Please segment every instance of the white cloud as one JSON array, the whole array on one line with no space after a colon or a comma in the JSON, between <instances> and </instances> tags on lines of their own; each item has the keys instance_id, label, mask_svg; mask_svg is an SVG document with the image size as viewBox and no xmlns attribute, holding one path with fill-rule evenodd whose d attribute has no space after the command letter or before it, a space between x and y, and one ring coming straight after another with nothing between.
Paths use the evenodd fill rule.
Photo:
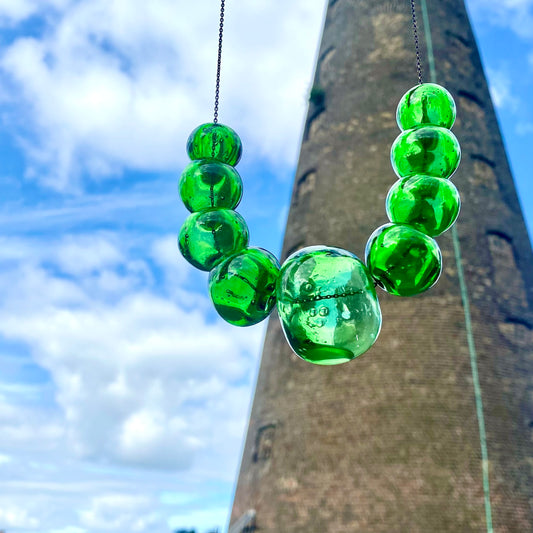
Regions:
<instances>
[{"instance_id":1,"label":"white cloud","mask_svg":"<svg viewBox=\"0 0 533 533\"><path fill-rule=\"evenodd\" d=\"M13 459L9 456L4 454L0 454L0 465L10 463L12 460Z\"/></svg>"},{"instance_id":2,"label":"white cloud","mask_svg":"<svg viewBox=\"0 0 533 533\"><path fill-rule=\"evenodd\" d=\"M125 210L136 211L135 225L142 225L148 211L166 221L149 229L167 227L179 198L161 183L120 184L123 194L104 194L101 180L130 170L173 171L185 161L184 139L197 124L211 119L218 18L212 3L163 0L0 1L0 24L13 30L20 21L37 14L45 28L42 35L19 36L4 47L0 61L0 93L3 124L16 130L27 160L26 176L62 192L81 193L90 178L92 194L50 195L26 209L18 209L22 198L8 199L0 213L0 224L7 231L31 231L35 237L0 237L0 358L9 362L10 376L30 376L15 386L4 374L0 379L0 425L2 429L0 509L24 527L47 533L100 533L106 531L165 531L172 526L206 529L222 525L229 507L228 496L236 471L263 327L238 329L216 319L205 288L205 275L195 273L178 254L175 234L78 230L82 227L115 227ZM295 159L323 6L322 0L289 2L262 0L228 8L222 76L221 120L235 128L244 140L245 158L267 160L269 165L284 167ZM42 368L35 383L28 369ZM52 227L54 238L41 236Z\"/></svg>"},{"instance_id":3,"label":"white cloud","mask_svg":"<svg viewBox=\"0 0 533 533\"><path fill-rule=\"evenodd\" d=\"M117 245L115 236L102 234L89 234L87 235L70 235L65 238L56 252L58 266L64 271L70 274L77 275L89 274L94 271L115 267L119 264L124 263L125 259Z\"/></svg>"},{"instance_id":4,"label":"white cloud","mask_svg":"<svg viewBox=\"0 0 533 533\"><path fill-rule=\"evenodd\" d=\"M219 322L210 325L199 311L183 311L179 302L175 303L147 291L153 282L148 264L140 260L132 260L126 245L120 250L115 236L102 234L91 236L66 236L58 243L37 251L26 243L24 258L41 253L41 263L35 259L25 266L15 265L2 277L5 297L0 307L0 332L6 338L24 342L31 347L35 360L49 372L57 388L56 397L66 417L67 436L79 457L159 468L189 468L197 451L211 447L224 450L222 421L216 418L222 401L227 409L226 423L240 423L245 413L247 388L234 384L245 378L250 369L250 348L257 350L260 330L236 330ZM114 275L119 288L95 282L106 272ZM161 250L166 238L155 242L154 249ZM236 446L240 435L234 433L230 438ZM8 243L5 248L8 252L17 247ZM71 279L62 279L66 273Z\"/></svg>"},{"instance_id":5,"label":"white cloud","mask_svg":"<svg viewBox=\"0 0 533 533\"><path fill-rule=\"evenodd\" d=\"M22 508L14 506L2 506L0 509L0 524L6 528L36 528L39 522L34 518L28 515L28 512Z\"/></svg>"},{"instance_id":6,"label":"white cloud","mask_svg":"<svg viewBox=\"0 0 533 533\"><path fill-rule=\"evenodd\" d=\"M180 254L177 247L177 235L168 235L157 239L153 243L151 249L151 256L155 263L163 272L167 283L169 294L175 301L179 301L181 305L188 308L193 307L197 309L206 309L206 304L210 306L210 303L183 289L187 284L191 271L191 267Z\"/></svg>"},{"instance_id":7,"label":"white cloud","mask_svg":"<svg viewBox=\"0 0 533 533\"><path fill-rule=\"evenodd\" d=\"M89 508L83 510L79 512L81 524L91 530L106 531L125 531L142 532L152 530L161 529L162 524L160 518L157 513L151 513L154 503L150 498L141 496L125 494L107 494L92 499Z\"/></svg>"},{"instance_id":8,"label":"white cloud","mask_svg":"<svg viewBox=\"0 0 533 533\"><path fill-rule=\"evenodd\" d=\"M168 221L184 219L185 210L176 199L175 177L163 176L158 180L138 183L130 189L112 193L61 196L59 200L29 206L19 202L5 202L0 209L0 226L5 234L8 229L10 234L17 234L28 231L33 234L36 229L56 234L93 225L97 222L101 226L115 226L118 220L122 221L126 218L135 221L137 226L155 225L159 228L163 226L168 231Z\"/></svg>"},{"instance_id":9,"label":"white cloud","mask_svg":"<svg viewBox=\"0 0 533 533\"><path fill-rule=\"evenodd\" d=\"M58 443L66 436L60 417L44 409L39 410L12 404L6 396L0 396L0 426L2 430L2 446L4 451L10 452L11 460L4 465L12 466L13 460L13 454L31 450L39 449L43 452L57 449Z\"/></svg>"},{"instance_id":10,"label":"white cloud","mask_svg":"<svg viewBox=\"0 0 533 533\"><path fill-rule=\"evenodd\" d=\"M519 106L519 99L514 95L512 81L510 76L507 70L498 70L489 68L488 71L489 87L494 105L498 108L503 109L507 109L511 111L516 111Z\"/></svg>"},{"instance_id":11,"label":"white cloud","mask_svg":"<svg viewBox=\"0 0 533 533\"><path fill-rule=\"evenodd\" d=\"M51 533L84 533L88 530L85 529L73 526L67 526L67 527L59 529L54 529L49 532Z\"/></svg>"},{"instance_id":12,"label":"white cloud","mask_svg":"<svg viewBox=\"0 0 533 533\"><path fill-rule=\"evenodd\" d=\"M0 0L0 24L9 25L16 23L45 10L51 9L60 9L65 7L71 0Z\"/></svg>"},{"instance_id":13,"label":"white cloud","mask_svg":"<svg viewBox=\"0 0 533 533\"><path fill-rule=\"evenodd\" d=\"M20 98L8 103L15 108L20 119L33 130L35 137L29 137L27 128L23 128L21 141L30 160L27 175L60 190L79 186L79 176L86 173L94 178L119 174L126 168L155 171L174 169L185 161L184 146L188 134L197 124L210 119L216 49L217 14L212 5L168 0L130 1L85 0L64 7L60 17L52 19L49 29L42 38L19 38L6 51L0 63L6 77L20 89ZM318 37L323 5L322 0L300 1L287 4L280 1L245 3L237 9L228 9L222 78L221 117L239 131L245 142L245 148L269 159L274 166L294 162L307 90L311 77L315 48L309 46L309 34Z\"/></svg>"},{"instance_id":14,"label":"white cloud","mask_svg":"<svg viewBox=\"0 0 533 533\"><path fill-rule=\"evenodd\" d=\"M171 274L175 236L161 236L152 240L104 231L91 234L66 235L52 242L25 238L3 238L0 248L0 286L3 296L0 306L0 336L28 347L35 362L47 371L54 385L55 399L51 405L22 406L12 402L16 396L8 385L1 389L8 396L0 397L0 425L2 429L2 458L28 454L32 461L1 460L9 481L0 488L0 508L10 510L9 520L46 531L46 508L63 506L66 493L76 500L69 503L70 522L54 522L49 530L73 527L93 532L160 530L179 505L161 502L155 491L174 489L177 482L186 487L188 483L178 479L232 484L249 401L251 378L259 351L262 328L240 329L204 317L207 297L191 292L188 269L183 265L176 265L177 274ZM126 486L128 491L101 494L107 482L83 483L88 474L83 464L99 465L103 468L145 468L145 474L136 473L136 480L159 476L165 483ZM187 294L186 308L166 295L179 293L167 289L167 283L179 283L181 294ZM95 283L105 272L114 274L121 290ZM213 514L221 525L226 512ZM90 497L90 503L80 508L81 501ZM28 493L38 495L28 504ZM61 477L50 481L50 472Z\"/></svg>"},{"instance_id":15,"label":"white cloud","mask_svg":"<svg viewBox=\"0 0 533 533\"><path fill-rule=\"evenodd\" d=\"M495 26L508 27L520 37L527 39L533 38L533 0L468 0L468 5L476 15L485 19Z\"/></svg>"}]
</instances>

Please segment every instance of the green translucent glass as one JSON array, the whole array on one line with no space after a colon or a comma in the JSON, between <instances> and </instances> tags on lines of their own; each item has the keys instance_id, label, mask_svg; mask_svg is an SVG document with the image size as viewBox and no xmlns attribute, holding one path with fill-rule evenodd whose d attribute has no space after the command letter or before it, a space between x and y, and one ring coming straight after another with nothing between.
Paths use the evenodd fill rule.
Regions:
<instances>
[{"instance_id":1,"label":"green translucent glass","mask_svg":"<svg viewBox=\"0 0 533 533\"><path fill-rule=\"evenodd\" d=\"M397 123L401 130L407 130L420 125L431 125L440 126L448 129L452 127L455 121L456 115L456 108L455 103L450 93L443 87L439 85L431 83L425 83L412 88L406 92L399 102L397 109Z\"/></svg>"},{"instance_id":2,"label":"green translucent glass","mask_svg":"<svg viewBox=\"0 0 533 533\"><path fill-rule=\"evenodd\" d=\"M311 246L303 249L290 256L282 266L278 286L278 312L285 335L291 347L298 356L309 362L322 365L333 365L346 362L362 354L372 346L378 337L381 325L381 313L373 282L366 267L354 254L341 249L322 246Z\"/></svg>"},{"instance_id":3,"label":"green translucent glass","mask_svg":"<svg viewBox=\"0 0 533 533\"><path fill-rule=\"evenodd\" d=\"M416 175L424 175L443 178L448 178L453 174L459 165L461 153L459 144L454 134L447 129L435 126L425 126L402 132L393 143L391 150L391 162L394 170L399 177L410 177Z\"/></svg>"},{"instance_id":4,"label":"green translucent glass","mask_svg":"<svg viewBox=\"0 0 533 533\"><path fill-rule=\"evenodd\" d=\"M386 224L377 229L370 237L367 243L365 252L367 265L371 274L381 287L389 293L400 296L412 296L423 292L435 284L441 274L441 252L435 240L410 226L393 224Z\"/></svg>"},{"instance_id":5,"label":"green translucent glass","mask_svg":"<svg viewBox=\"0 0 533 533\"><path fill-rule=\"evenodd\" d=\"M240 251L248 245L249 235L248 228L242 216L235 211L223 209L215 209L208 211L200 212L191 214L185 221L179 233L178 242L179 248L183 256L187 261L200 270L209 271L226 258Z\"/></svg>"},{"instance_id":6,"label":"green translucent glass","mask_svg":"<svg viewBox=\"0 0 533 533\"><path fill-rule=\"evenodd\" d=\"M209 292L214 305L220 316L230 323L237 326L247 326L256 324L268 317L276 303L276 283L279 275L280 265L276 258L268 251L258 248L249 248L225 260L212 270L209 276Z\"/></svg>"},{"instance_id":7,"label":"green translucent glass","mask_svg":"<svg viewBox=\"0 0 533 533\"><path fill-rule=\"evenodd\" d=\"M214 208L234 209L239 203L242 197L243 188L241 178L237 171L232 167L223 163L207 159L191 162L184 170L179 181L179 190L181 198L188 210L192 212L203 211Z\"/></svg>"},{"instance_id":8,"label":"green translucent glass","mask_svg":"<svg viewBox=\"0 0 533 533\"><path fill-rule=\"evenodd\" d=\"M229 127L221 124L208 123L198 126L190 135L187 142L187 152L191 160L206 159L214 159L235 167L242 155L242 144L240 139L236 132Z\"/></svg>"},{"instance_id":9,"label":"green translucent glass","mask_svg":"<svg viewBox=\"0 0 533 533\"><path fill-rule=\"evenodd\" d=\"M454 223L458 216L460 208L460 198L459 193L454 185L450 180L425 176L414 176L409 178L405 178L396 182L389 191L386 201L387 214L391 222L409 225L427 235L434 237L444 232Z\"/></svg>"}]
</instances>

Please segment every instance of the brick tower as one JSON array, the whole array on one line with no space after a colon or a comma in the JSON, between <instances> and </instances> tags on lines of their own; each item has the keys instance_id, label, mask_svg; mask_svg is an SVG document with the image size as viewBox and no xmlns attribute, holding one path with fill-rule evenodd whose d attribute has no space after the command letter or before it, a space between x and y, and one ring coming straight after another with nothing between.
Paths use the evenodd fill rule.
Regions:
<instances>
[{"instance_id":1,"label":"brick tower","mask_svg":"<svg viewBox=\"0 0 533 533\"><path fill-rule=\"evenodd\" d=\"M347 364L322 368L304 362L291 353L275 315L269 323L233 507L230 531L260 531L264 533L396 533L533 532L533 256L484 75L463 0L418 0L418 14L425 79L447 86L457 102L458 118L453 130L462 146L462 164L453 178L464 204L456 227L437 239L442 250L444 269L438 285L420 297L398 298L379 292L384 325L377 343L366 355ZM316 69L313 95L304 132L283 249L283 258L304 245L323 244L345 248L363 258L365 243L373 230L387 221L384 204L386 193L396 179L389 161L390 146L399 132L395 122L395 106L404 92L416 83L409 0L330 0Z\"/></svg>"}]
</instances>

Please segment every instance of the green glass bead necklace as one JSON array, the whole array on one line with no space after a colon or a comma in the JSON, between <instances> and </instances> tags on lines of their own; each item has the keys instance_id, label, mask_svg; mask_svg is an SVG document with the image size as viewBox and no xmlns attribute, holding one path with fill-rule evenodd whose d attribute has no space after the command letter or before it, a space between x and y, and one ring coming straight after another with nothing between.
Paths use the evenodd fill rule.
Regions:
<instances>
[{"instance_id":1,"label":"green glass bead necklace","mask_svg":"<svg viewBox=\"0 0 533 533\"><path fill-rule=\"evenodd\" d=\"M230 324L243 327L256 324L268 317L276 305L284 333L293 351L305 361L322 365L333 365L349 361L363 354L376 342L381 326L381 313L375 286L393 295L412 296L426 291L436 283L442 270L441 252L434 238L450 228L458 217L460 206L459 192L449 179L458 167L461 153L458 141L451 131L456 115L455 103L449 92L437 84L423 83L414 0L411 5L418 83L401 98L395 115L401 132L391 147L391 164L399 179L390 189L386 199L386 212L390 222L373 231L366 245L364 262L351 252L338 248L319 245L302 248L289 256L281 267L275 256L266 250L249 246L249 231L244 218L234 210L241 200L243 189L242 180L235 168L242 155L242 146L239 136L229 127L218 123L218 117L225 0L221 1L214 113L213 122L200 125L189 136L186 150L192 162L184 169L179 182L179 194L190 214L179 231L178 244L183 257L196 268L209 272L209 293L217 313Z\"/></svg>"}]
</instances>

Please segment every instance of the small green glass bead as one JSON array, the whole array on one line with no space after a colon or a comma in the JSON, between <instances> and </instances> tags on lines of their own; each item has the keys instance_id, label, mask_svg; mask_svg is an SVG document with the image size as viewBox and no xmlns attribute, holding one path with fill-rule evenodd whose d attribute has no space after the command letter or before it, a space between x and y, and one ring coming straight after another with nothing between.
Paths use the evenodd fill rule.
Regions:
<instances>
[{"instance_id":1,"label":"small green glass bead","mask_svg":"<svg viewBox=\"0 0 533 533\"><path fill-rule=\"evenodd\" d=\"M256 324L268 317L276 303L276 284L279 274L280 265L276 258L269 251L258 248L249 248L225 260L212 270L209 276L209 292L214 305L219 315L228 322L237 326L248 326Z\"/></svg>"},{"instance_id":2,"label":"small green glass bead","mask_svg":"<svg viewBox=\"0 0 533 533\"><path fill-rule=\"evenodd\" d=\"M434 237L439 235L451 227L457 218L460 210L460 198L458 190L451 181L446 179L424 176L414 176L409 178L405 178L396 182L389 191L386 201L386 209L390 222L409 225L427 235Z\"/></svg>"},{"instance_id":3,"label":"small green glass bead","mask_svg":"<svg viewBox=\"0 0 533 533\"><path fill-rule=\"evenodd\" d=\"M187 261L200 270L209 271L227 257L242 250L248 245L249 235L248 228L245 221L241 215L234 211L225 209L216 209L192 214L185 221L179 233L178 242L179 248L183 256Z\"/></svg>"},{"instance_id":4,"label":"small green glass bead","mask_svg":"<svg viewBox=\"0 0 533 533\"><path fill-rule=\"evenodd\" d=\"M181 198L187 209L192 212L203 211L214 208L234 209L239 203L242 197L243 187L241 178L237 171L232 167L223 163L207 159L191 162L184 170L179 181L179 190Z\"/></svg>"},{"instance_id":5,"label":"small green glass bead","mask_svg":"<svg viewBox=\"0 0 533 533\"><path fill-rule=\"evenodd\" d=\"M367 351L377 339L381 325L381 313L373 281L365 265L354 254L341 249L322 246L306 247L291 255L282 266L277 291L277 306L280 319L287 340L294 352L305 361L321 365L333 365L349 361Z\"/></svg>"},{"instance_id":6,"label":"small green glass bead","mask_svg":"<svg viewBox=\"0 0 533 533\"><path fill-rule=\"evenodd\" d=\"M435 240L410 226L393 224L386 224L375 230L368 240L365 251L367 267L374 278L383 289L391 294L402 296L411 296L424 292L435 284L440 276L442 265L441 252Z\"/></svg>"},{"instance_id":7,"label":"small green glass bead","mask_svg":"<svg viewBox=\"0 0 533 533\"><path fill-rule=\"evenodd\" d=\"M456 116L456 105L450 93L443 87L439 85L431 83L426 83L416 86L407 91L400 101L397 108L397 121L398 125L401 130L407 130L417 126L426 125L431 125L443 127L449 129L453 126Z\"/></svg>"},{"instance_id":8,"label":"small green glass bead","mask_svg":"<svg viewBox=\"0 0 533 533\"><path fill-rule=\"evenodd\" d=\"M191 160L206 159L214 159L235 167L242 155L242 144L240 138L234 130L227 126L219 124L207 123L197 127L190 135L187 142L187 152Z\"/></svg>"},{"instance_id":9,"label":"small green glass bead","mask_svg":"<svg viewBox=\"0 0 533 533\"><path fill-rule=\"evenodd\" d=\"M394 170L399 177L410 177L416 175L424 175L443 178L449 178L455 171L459 165L461 153L459 144L453 133L445 128L434 126L425 126L402 132L393 143L391 150L391 162Z\"/></svg>"}]
</instances>

